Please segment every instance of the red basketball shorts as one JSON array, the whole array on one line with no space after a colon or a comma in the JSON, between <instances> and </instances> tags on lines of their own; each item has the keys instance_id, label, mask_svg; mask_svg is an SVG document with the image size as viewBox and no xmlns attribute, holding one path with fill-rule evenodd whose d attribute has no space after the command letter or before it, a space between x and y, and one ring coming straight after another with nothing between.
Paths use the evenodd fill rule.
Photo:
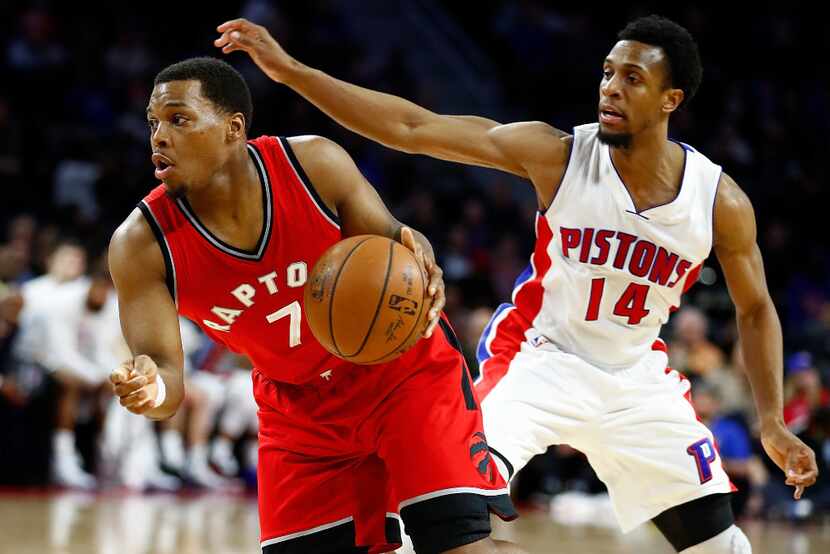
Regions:
<instances>
[{"instance_id":1,"label":"red basketball shorts","mask_svg":"<svg viewBox=\"0 0 830 554\"><path fill-rule=\"evenodd\" d=\"M516 517L506 486L493 461L483 431L482 414L458 342L445 319L432 335L393 363L336 370L312 384L292 385L275 382L254 369L254 394L259 407L259 506L262 548L265 554L389 552L399 546L401 519L419 553L440 552L482 539L490 534L490 511L507 520Z\"/></svg>"}]
</instances>

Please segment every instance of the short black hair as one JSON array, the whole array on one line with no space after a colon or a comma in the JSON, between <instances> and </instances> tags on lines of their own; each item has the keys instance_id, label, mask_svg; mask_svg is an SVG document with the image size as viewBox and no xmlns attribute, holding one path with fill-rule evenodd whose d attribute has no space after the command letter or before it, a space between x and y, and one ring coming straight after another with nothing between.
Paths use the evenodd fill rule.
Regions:
<instances>
[{"instance_id":1,"label":"short black hair","mask_svg":"<svg viewBox=\"0 0 830 554\"><path fill-rule=\"evenodd\" d=\"M172 81L189 80L198 80L201 84L201 93L221 110L227 113L242 113L245 118L246 133L250 130L253 112L253 105L250 91L242 75L228 63L212 57L197 57L184 60L168 66L157 74L154 81L154 86Z\"/></svg>"},{"instance_id":2,"label":"short black hair","mask_svg":"<svg viewBox=\"0 0 830 554\"><path fill-rule=\"evenodd\" d=\"M684 99L680 106L685 106L695 95L701 83L703 70L697 43L687 29L667 18L657 15L650 15L630 21L617 35L618 40L629 40L636 41L662 48L665 53L668 63L668 83L671 88L677 88L684 91Z\"/></svg>"}]
</instances>

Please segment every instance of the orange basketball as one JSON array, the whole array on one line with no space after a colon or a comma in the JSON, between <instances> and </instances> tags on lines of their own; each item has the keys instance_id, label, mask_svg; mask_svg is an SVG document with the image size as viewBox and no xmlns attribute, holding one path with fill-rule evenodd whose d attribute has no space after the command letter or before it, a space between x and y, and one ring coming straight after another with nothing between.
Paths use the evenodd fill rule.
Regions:
<instances>
[{"instance_id":1,"label":"orange basketball","mask_svg":"<svg viewBox=\"0 0 830 554\"><path fill-rule=\"evenodd\" d=\"M304 291L304 306L308 323L316 339L331 353L345 360L358 364L373 364L387 362L399 356L417 342L426 328L429 298L426 294L427 278L411 251L396 241L376 235L361 235L345 239L330 247L318 260L312 270Z\"/></svg>"}]
</instances>

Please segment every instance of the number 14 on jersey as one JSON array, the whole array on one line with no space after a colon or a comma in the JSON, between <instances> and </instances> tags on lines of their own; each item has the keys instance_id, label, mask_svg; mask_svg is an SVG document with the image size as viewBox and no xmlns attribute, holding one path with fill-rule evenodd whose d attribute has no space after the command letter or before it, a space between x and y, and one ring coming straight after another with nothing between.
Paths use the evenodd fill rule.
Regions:
<instances>
[{"instance_id":1,"label":"number 14 on jersey","mask_svg":"<svg viewBox=\"0 0 830 554\"><path fill-rule=\"evenodd\" d=\"M637 325L651 312L644 307L649 290L649 286L644 284L630 283L614 305L613 315L627 318L628 325ZM600 306L605 286L606 278L596 278L591 281L591 287L585 321L598 321Z\"/></svg>"}]
</instances>

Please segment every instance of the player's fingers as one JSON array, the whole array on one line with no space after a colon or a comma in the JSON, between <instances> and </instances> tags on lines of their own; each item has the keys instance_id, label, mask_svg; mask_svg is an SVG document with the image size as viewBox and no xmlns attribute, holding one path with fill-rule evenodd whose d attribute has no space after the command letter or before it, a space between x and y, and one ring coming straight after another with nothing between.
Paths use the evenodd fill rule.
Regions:
<instances>
[{"instance_id":1,"label":"player's fingers","mask_svg":"<svg viewBox=\"0 0 830 554\"><path fill-rule=\"evenodd\" d=\"M805 463L800 465L799 467L787 470L785 484L792 486L811 486L817 480L818 472L817 468L811 460L807 459Z\"/></svg>"},{"instance_id":2,"label":"player's fingers","mask_svg":"<svg viewBox=\"0 0 830 554\"><path fill-rule=\"evenodd\" d=\"M226 30L244 28L245 24L249 23L246 19L242 18L239 18L227 21L219 25L216 29L219 32L226 32Z\"/></svg>"},{"instance_id":3,"label":"player's fingers","mask_svg":"<svg viewBox=\"0 0 830 554\"><path fill-rule=\"evenodd\" d=\"M436 326L438 325L440 319L441 318L437 317L433 319L432 319L428 325L425 332L424 333L424 338L430 338L432 335Z\"/></svg>"},{"instance_id":4,"label":"player's fingers","mask_svg":"<svg viewBox=\"0 0 830 554\"><path fill-rule=\"evenodd\" d=\"M441 318L441 310L437 304L435 307L436 311L434 312L430 311L430 314L436 314L434 315L430 315L429 321L429 325L427 325L427 329L424 335L427 339L432 336L432 332L435 328ZM441 308L444 306L442 302Z\"/></svg>"},{"instance_id":5,"label":"player's fingers","mask_svg":"<svg viewBox=\"0 0 830 554\"><path fill-rule=\"evenodd\" d=\"M418 262L420 266L426 271L426 262L424 254L423 247L419 243L415 243L415 255Z\"/></svg>"},{"instance_id":6,"label":"player's fingers","mask_svg":"<svg viewBox=\"0 0 830 554\"><path fill-rule=\"evenodd\" d=\"M245 50L235 45L230 44L228 45L227 45L222 48L222 52L226 54L236 51L238 51Z\"/></svg>"},{"instance_id":7,"label":"player's fingers","mask_svg":"<svg viewBox=\"0 0 830 554\"><path fill-rule=\"evenodd\" d=\"M443 289L443 270L436 264L434 262L430 262L427 269L430 276L428 291L429 296L435 296L439 289Z\"/></svg>"},{"instance_id":8,"label":"player's fingers","mask_svg":"<svg viewBox=\"0 0 830 554\"><path fill-rule=\"evenodd\" d=\"M241 45L246 45L250 43L249 37L244 33L237 30L232 30L228 35L230 41L236 44Z\"/></svg>"},{"instance_id":9,"label":"player's fingers","mask_svg":"<svg viewBox=\"0 0 830 554\"><path fill-rule=\"evenodd\" d=\"M411 228L404 226L401 230L401 244L415 253L416 245L413 234Z\"/></svg>"},{"instance_id":10,"label":"player's fingers","mask_svg":"<svg viewBox=\"0 0 830 554\"><path fill-rule=\"evenodd\" d=\"M223 47L229 45L233 43L230 37L228 32L225 32L218 38L214 42L215 46L219 47Z\"/></svg>"},{"instance_id":11,"label":"player's fingers","mask_svg":"<svg viewBox=\"0 0 830 554\"><path fill-rule=\"evenodd\" d=\"M134 358L134 371L139 374L145 375L152 380L157 372L157 367L154 361L149 356L142 354Z\"/></svg>"},{"instance_id":12,"label":"player's fingers","mask_svg":"<svg viewBox=\"0 0 830 554\"><path fill-rule=\"evenodd\" d=\"M143 375L137 375L137 376L125 382L118 384L114 387L115 394L120 397L128 396L147 385L148 381L147 377Z\"/></svg>"},{"instance_id":13,"label":"player's fingers","mask_svg":"<svg viewBox=\"0 0 830 554\"><path fill-rule=\"evenodd\" d=\"M793 496L795 500L799 500L802 496L804 491L804 486L799 485L798 487L797 485Z\"/></svg>"},{"instance_id":14,"label":"player's fingers","mask_svg":"<svg viewBox=\"0 0 830 554\"><path fill-rule=\"evenodd\" d=\"M120 398L120 404L124 407L128 409L139 405L149 400L155 400L150 398L148 387L144 387L129 395Z\"/></svg>"},{"instance_id":15,"label":"player's fingers","mask_svg":"<svg viewBox=\"0 0 830 554\"><path fill-rule=\"evenodd\" d=\"M123 363L110 374L110 383L115 384L125 381L129 379L129 375L132 370L134 366L133 360L131 359Z\"/></svg>"},{"instance_id":16,"label":"player's fingers","mask_svg":"<svg viewBox=\"0 0 830 554\"><path fill-rule=\"evenodd\" d=\"M153 399L149 399L145 401L127 408L129 412L141 415L148 411L154 407L154 403Z\"/></svg>"},{"instance_id":17,"label":"player's fingers","mask_svg":"<svg viewBox=\"0 0 830 554\"><path fill-rule=\"evenodd\" d=\"M110 382L114 385L121 383L128 380L128 370L122 366L113 371L109 376Z\"/></svg>"},{"instance_id":18,"label":"player's fingers","mask_svg":"<svg viewBox=\"0 0 830 554\"><path fill-rule=\"evenodd\" d=\"M805 447L794 447L788 449L785 462L785 473L788 478L797 476L815 466L811 463L810 450Z\"/></svg>"},{"instance_id":19,"label":"player's fingers","mask_svg":"<svg viewBox=\"0 0 830 554\"><path fill-rule=\"evenodd\" d=\"M429 319L436 319L441 312L444 308L444 304L447 302L447 298L444 295L444 287L439 287L435 292L435 297L429 310Z\"/></svg>"}]
</instances>

